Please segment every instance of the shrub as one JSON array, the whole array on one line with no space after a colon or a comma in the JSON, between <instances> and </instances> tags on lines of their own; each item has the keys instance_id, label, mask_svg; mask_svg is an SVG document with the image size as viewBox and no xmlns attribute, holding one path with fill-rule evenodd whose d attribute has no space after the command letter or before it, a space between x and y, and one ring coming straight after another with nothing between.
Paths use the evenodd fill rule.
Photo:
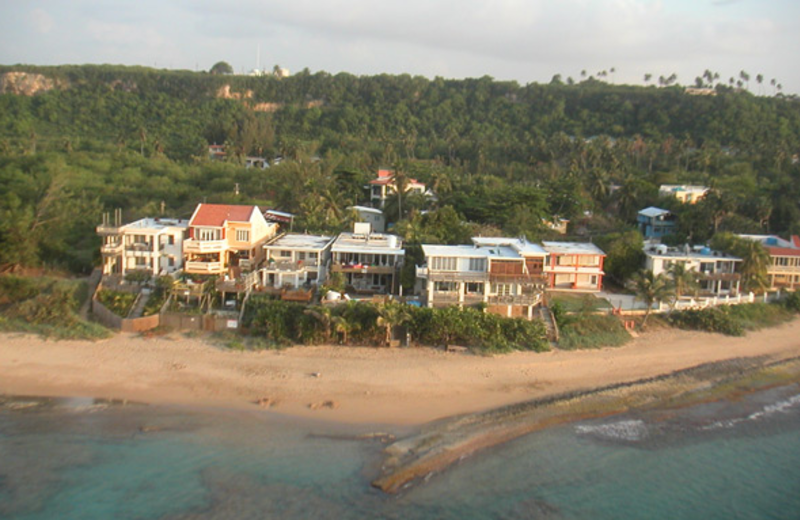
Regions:
<instances>
[{"instance_id":1,"label":"shrub","mask_svg":"<svg viewBox=\"0 0 800 520\"><path fill-rule=\"evenodd\" d=\"M795 313L800 313L800 291L796 291L791 293L786 296L781 300L781 304L788 310Z\"/></svg>"},{"instance_id":2,"label":"shrub","mask_svg":"<svg viewBox=\"0 0 800 520\"><path fill-rule=\"evenodd\" d=\"M722 333L727 335L742 336L746 330L756 330L763 327L774 326L789 320L792 316L785 308L779 305L760 303L721 306L702 309L696 309L674 312L670 314L668 319L671 324L683 329Z\"/></svg>"},{"instance_id":3,"label":"shrub","mask_svg":"<svg viewBox=\"0 0 800 520\"><path fill-rule=\"evenodd\" d=\"M102 289L97 292L97 299L110 311L120 317L126 318L130 312L136 298L137 294L107 289Z\"/></svg>"},{"instance_id":4,"label":"shrub","mask_svg":"<svg viewBox=\"0 0 800 520\"><path fill-rule=\"evenodd\" d=\"M620 346L629 341L631 337L617 317L609 315L585 314L571 317L560 329L559 348L567 350L586 348L599 348L609 346Z\"/></svg>"}]
</instances>

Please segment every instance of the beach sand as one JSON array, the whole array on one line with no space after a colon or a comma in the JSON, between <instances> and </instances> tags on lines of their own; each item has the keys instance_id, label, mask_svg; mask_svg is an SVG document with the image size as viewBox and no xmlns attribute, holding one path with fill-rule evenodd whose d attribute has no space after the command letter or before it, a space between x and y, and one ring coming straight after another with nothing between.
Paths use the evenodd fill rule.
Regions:
<instances>
[{"instance_id":1,"label":"beach sand","mask_svg":"<svg viewBox=\"0 0 800 520\"><path fill-rule=\"evenodd\" d=\"M351 423L414 425L458 414L474 412L554 394L646 378L706 363L741 357L763 356L773 360L800 355L800 319L784 325L735 338L714 334L668 330L649 331L623 347L581 351L519 352L489 357L424 348L398 349L330 346L296 347L280 351L242 352L221 349L202 337L188 337L178 332L152 339L123 333L101 342L75 341L51 341L27 334L0 333L0 393L12 395L87 396L162 404L175 404L258 410Z\"/></svg>"}]
</instances>

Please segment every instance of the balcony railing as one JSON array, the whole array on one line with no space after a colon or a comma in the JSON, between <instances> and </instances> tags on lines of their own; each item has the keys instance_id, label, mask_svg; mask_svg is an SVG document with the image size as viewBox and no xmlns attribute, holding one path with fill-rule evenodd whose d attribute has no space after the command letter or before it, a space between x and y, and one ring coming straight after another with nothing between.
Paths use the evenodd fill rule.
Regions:
<instances>
[{"instance_id":1,"label":"balcony railing","mask_svg":"<svg viewBox=\"0 0 800 520\"><path fill-rule=\"evenodd\" d=\"M123 243L119 243L117 244L109 244L101 246L101 254L108 255L117 255L122 253L123 249Z\"/></svg>"},{"instance_id":2,"label":"balcony railing","mask_svg":"<svg viewBox=\"0 0 800 520\"><path fill-rule=\"evenodd\" d=\"M331 269L333 272L350 273L386 274L391 274L395 273L399 266L379 266L357 265L346 265L334 264Z\"/></svg>"},{"instance_id":3,"label":"balcony railing","mask_svg":"<svg viewBox=\"0 0 800 520\"><path fill-rule=\"evenodd\" d=\"M503 305L536 305L541 301L542 297L540 293L527 295L505 295L489 296L487 302L488 304Z\"/></svg>"},{"instance_id":4,"label":"balcony railing","mask_svg":"<svg viewBox=\"0 0 800 520\"><path fill-rule=\"evenodd\" d=\"M227 243L223 240L207 240L201 241L194 239L190 239L183 242L184 253L210 253L221 252L227 249Z\"/></svg>"},{"instance_id":5,"label":"balcony railing","mask_svg":"<svg viewBox=\"0 0 800 520\"><path fill-rule=\"evenodd\" d=\"M464 271L458 272L436 271L428 270L427 273L429 280L434 282L439 281L474 282L485 282L489 280L489 276L488 273L482 272L476 272Z\"/></svg>"},{"instance_id":6,"label":"balcony railing","mask_svg":"<svg viewBox=\"0 0 800 520\"><path fill-rule=\"evenodd\" d=\"M312 268L316 269L319 265L318 260L314 259L312 260L305 260L293 262L291 261L278 261L268 262L265 266L266 271L301 271L308 268Z\"/></svg>"},{"instance_id":7,"label":"balcony railing","mask_svg":"<svg viewBox=\"0 0 800 520\"><path fill-rule=\"evenodd\" d=\"M206 262L190 261L185 263L184 269L187 273L200 274L218 274L224 272L224 267L222 262Z\"/></svg>"}]
</instances>

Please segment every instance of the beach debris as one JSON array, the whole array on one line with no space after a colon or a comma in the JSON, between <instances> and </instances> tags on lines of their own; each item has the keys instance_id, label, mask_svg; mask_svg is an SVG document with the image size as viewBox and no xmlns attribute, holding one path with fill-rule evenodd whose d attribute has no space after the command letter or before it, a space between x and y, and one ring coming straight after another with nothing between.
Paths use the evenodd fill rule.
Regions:
<instances>
[{"instance_id":1,"label":"beach debris","mask_svg":"<svg viewBox=\"0 0 800 520\"><path fill-rule=\"evenodd\" d=\"M162 431L163 429L162 427L153 425L144 425L139 427L139 432L142 433L149 433Z\"/></svg>"},{"instance_id":2,"label":"beach debris","mask_svg":"<svg viewBox=\"0 0 800 520\"><path fill-rule=\"evenodd\" d=\"M322 374L319 372L313 372L309 374L312 375L310 376L317 378L321 377Z\"/></svg>"},{"instance_id":3,"label":"beach debris","mask_svg":"<svg viewBox=\"0 0 800 520\"><path fill-rule=\"evenodd\" d=\"M446 345L445 350L447 352L460 353L464 353L468 351L468 348L464 346L454 345Z\"/></svg>"},{"instance_id":4,"label":"beach debris","mask_svg":"<svg viewBox=\"0 0 800 520\"><path fill-rule=\"evenodd\" d=\"M309 404L308 408L312 410L317 410L326 408L329 409L334 409L338 408L338 403L332 400L326 400L318 402Z\"/></svg>"},{"instance_id":5,"label":"beach debris","mask_svg":"<svg viewBox=\"0 0 800 520\"><path fill-rule=\"evenodd\" d=\"M267 397L263 397L254 401L254 403L262 408L269 408L273 407L277 405L279 401L273 398Z\"/></svg>"}]
</instances>

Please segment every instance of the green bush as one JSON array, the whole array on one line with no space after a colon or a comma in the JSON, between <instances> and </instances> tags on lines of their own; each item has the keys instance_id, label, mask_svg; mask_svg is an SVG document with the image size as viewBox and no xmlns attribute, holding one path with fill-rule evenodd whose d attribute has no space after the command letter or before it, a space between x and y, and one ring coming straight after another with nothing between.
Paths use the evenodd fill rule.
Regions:
<instances>
[{"instance_id":1,"label":"green bush","mask_svg":"<svg viewBox=\"0 0 800 520\"><path fill-rule=\"evenodd\" d=\"M107 289L102 289L97 292L97 299L110 311L119 317L126 318L130 312L133 305L136 299L136 295L137 294Z\"/></svg>"},{"instance_id":2,"label":"green bush","mask_svg":"<svg viewBox=\"0 0 800 520\"><path fill-rule=\"evenodd\" d=\"M781 304L788 310L795 313L800 313L800 291L796 291L791 293L786 296L781 300Z\"/></svg>"},{"instance_id":3,"label":"green bush","mask_svg":"<svg viewBox=\"0 0 800 520\"><path fill-rule=\"evenodd\" d=\"M693 309L675 312L669 314L668 321L673 325L683 329L720 333L735 336L743 336L746 330L756 330L760 328L772 326L788 321L792 317L791 313L779 305L760 303L720 306L703 309Z\"/></svg>"},{"instance_id":4,"label":"green bush","mask_svg":"<svg viewBox=\"0 0 800 520\"><path fill-rule=\"evenodd\" d=\"M560 328L559 348L569 350L588 348L614 347L623 345L632 338L617 317L609 315L582 314L570 316Z\"/></svg>"}]
</instances>

